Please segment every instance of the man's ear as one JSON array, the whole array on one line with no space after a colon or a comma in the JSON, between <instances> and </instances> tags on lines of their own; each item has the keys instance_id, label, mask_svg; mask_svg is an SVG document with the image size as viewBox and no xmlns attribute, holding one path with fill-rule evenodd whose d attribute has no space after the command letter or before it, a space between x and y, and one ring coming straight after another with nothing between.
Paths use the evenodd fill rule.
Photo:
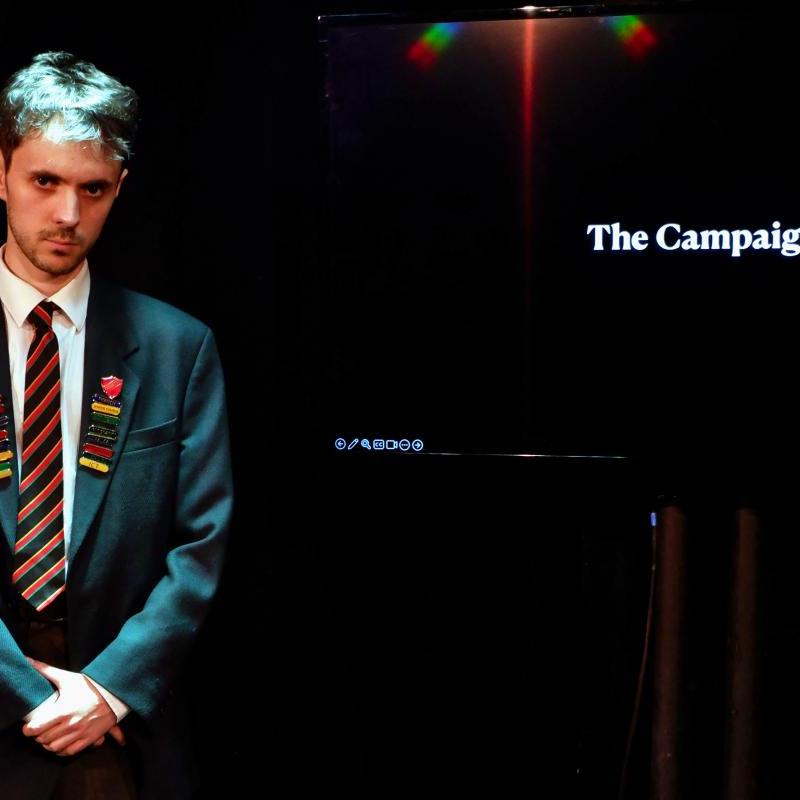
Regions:
<instances>
[{"instance_id":1,"label":"man's ear","mask_svg":"<svg viewBox=\"0 0 800 800\"><path fill-rule=\"evenodd\" d=\"M122 184L124 180L128 173L128 169L126 168L122 170L122 171L119 177L115 192L115 198L118 197Z\"/></svg>"},{"instance_id":2,"label":"man's ear","mask_svg":"<svg viewBox=\"0 0 800 800\"><path fill-rule=\"evenodd\" d=\"M6 176L5 159L4 155L0 152L0 197L3 201L7 201Z\"/></svg>"}]
</instances>

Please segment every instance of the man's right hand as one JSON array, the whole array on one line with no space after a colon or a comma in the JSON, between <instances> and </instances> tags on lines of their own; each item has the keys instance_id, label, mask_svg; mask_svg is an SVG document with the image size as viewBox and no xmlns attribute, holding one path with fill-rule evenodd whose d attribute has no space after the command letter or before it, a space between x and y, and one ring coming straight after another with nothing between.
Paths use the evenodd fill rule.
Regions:
<instances>
[{"instance_id":1,"label":"man's right hand","mask_svg":"<svg viewBox=\"0 0 800 800\"><path fill-rule=\"evenodd\" d=\"M61 756L74 755L89 746L101 746L107 734L111 734L120 745L124 744L125 738L116 721L115 713L95 685L85 676L29 658L31 664L53 684L59 697L45 710L36 709L22 727L22 733L26 736L33 736L45 749ZM91 739L92 732L99 734L95 739Z\"/></svg>"}]
</instances>

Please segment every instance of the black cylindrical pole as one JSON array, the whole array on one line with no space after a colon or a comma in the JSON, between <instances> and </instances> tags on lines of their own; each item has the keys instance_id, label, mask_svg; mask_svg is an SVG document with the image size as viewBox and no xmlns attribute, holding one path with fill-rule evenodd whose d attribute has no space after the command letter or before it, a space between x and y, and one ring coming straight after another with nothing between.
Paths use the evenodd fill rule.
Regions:
<instances>
[{"instance_id":1,"label":"black cylindrical pole","mask_svg":"<svg viewBox=\"0 0 800 800\"><path fill-rule=\"evenodd\" d=\"M656 528L656 586L654 602L654 675L651 794L652 800L683 800L680 750L684 703L684 658L685 644L687 520L685 512L679 505L673 503L664 506L659 512Z\"/></svg>"},{"instance_id":2,"label":"black cylindrical pole","mask_svg":"<svg viewBox=\"0 0 800 800\"><path fill-rule=\"evenodd\" d=\"M754 800L757 796L756 744L758 740L756 728L757 719L758 633L760 546L759 542L761 526L758 513L751 508L741 508L736 511L733 542L732 579L727 649L726 745L724 800Z\"/></svg>"}]
</instances>

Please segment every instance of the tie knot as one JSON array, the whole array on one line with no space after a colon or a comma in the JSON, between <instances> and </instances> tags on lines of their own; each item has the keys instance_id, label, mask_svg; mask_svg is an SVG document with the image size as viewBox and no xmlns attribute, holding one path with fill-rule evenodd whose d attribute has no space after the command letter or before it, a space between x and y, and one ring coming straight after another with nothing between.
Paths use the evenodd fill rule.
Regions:
<instances>
[{"instance_id":1,"label":"tie knot","mask_svg":"<svg viewBox=\"0 0 800 800\"><path fill-rule=\"evenodd\" d=\"M51 301L41 301L29 314L28 319L37 329L44 330L50 330L52 327L52 320L54 311L59 307Z\"/></svg>"}]
</instances>

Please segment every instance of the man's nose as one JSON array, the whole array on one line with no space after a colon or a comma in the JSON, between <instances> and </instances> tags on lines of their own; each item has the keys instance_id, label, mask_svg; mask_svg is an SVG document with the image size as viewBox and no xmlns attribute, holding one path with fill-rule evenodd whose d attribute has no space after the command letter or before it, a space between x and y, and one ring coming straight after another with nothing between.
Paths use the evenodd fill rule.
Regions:
<instances>
[{"instance_id":1,"label":"man's nose","mask_svg":"<svg viewBox=\"0 0 800 800\"><path fill-rule=\"evenodd\" d=\"M54 222L62 227L74 227L80 220L80 214L79 199L77 193L71 190L65 190L58 193L54 213Z\"/></svg>"}]
</instances>

